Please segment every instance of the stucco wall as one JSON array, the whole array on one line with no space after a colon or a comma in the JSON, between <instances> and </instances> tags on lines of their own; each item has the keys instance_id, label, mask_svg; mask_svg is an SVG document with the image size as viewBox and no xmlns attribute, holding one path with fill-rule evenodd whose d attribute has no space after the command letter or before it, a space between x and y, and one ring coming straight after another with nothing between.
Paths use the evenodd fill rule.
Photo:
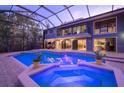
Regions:
<instances>
[{"instance_id":1,"label":"stucco wall","mask_svg":"<svg viewBox=\"0 0 124 93\"><path fill-rule=\"evenodd\" d=\"M117 17L117 33L113 33L101 35L93 35L93 21L88 22L86 23L87 27L88 34L89 33L90 33L92 38L87 38L87 46L88 44L87 49L89 51L93 51L93 39L96 38L116 38L117 36L117 43L116 41L117 45L116 47L118 53L119 52L124 52L124 14L118 14ZM54 28L52 33L50 34L45 35L45 39L56 38L61 38L72 37L72 39L74 35L61 36L57 36L57 30L58 29ZM82 36L83 33L79 34L74 36Z\"/></svg>"},{"instance_id":2,"label":"stucco wall","mask_svg":"<svg viewBox=\"0 0 124 93\"><path fill-rule=\"evenodd\" d=\"M54 28L49 30L52 30L52 33L49 34L45 34L45 39L56 38L57 34L57 28Z\"/></svg>"},{"instance_id":3,"label":"stucco wall","mask_svg":"<svg viewBox=\"0 0 124 93\"><path fill-rule=\"evenodd\" d=\"M124 52L124 14L120 14L122 15L118 15L117 18L117 51L120 52Z\"/></svg>"}]
</instances>

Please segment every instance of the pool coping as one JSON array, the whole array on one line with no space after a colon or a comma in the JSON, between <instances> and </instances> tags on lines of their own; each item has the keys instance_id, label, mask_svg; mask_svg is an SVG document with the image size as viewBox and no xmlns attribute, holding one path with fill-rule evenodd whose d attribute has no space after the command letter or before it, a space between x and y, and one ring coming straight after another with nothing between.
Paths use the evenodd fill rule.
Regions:
<instances>
[{"instance_id":1,"label":"pool coping","mask_svg":"<svg viewBox=\"0 0 124 93\"><path fill-rule=\"evenodd\" d=\"M19 63L17 64L19 64L26 68L27 70L28 66L22 63L20 63L22 62L18 60L12 56L8 57L10 58L14 61Z\"/></svg>"},{"instance_id":2,"label":"pool coping","mask_svg":"<svg viewBox=\"0 0 124 93\"><path fill-rule=\"evenodd\" d=\"M1 53L0 55L6 56L10 56L17 55L23 53L37 52L41 51L45 51L58 52L76 52L81 53L92 54L96 54L94 52L90 51L86 51L72 50L68 50L62 49L62 50L48 49L38 49L34 50L22 51L13 52L5 53Z\"/></svg>"},{"instance_id":3,"label":"pool coping","mask_svg":"<svg viewBox=\"0 0 124 93\"><path fill-rule=\"evenodd\" d=\"M40 72L38 71L43 71L47 69L55 66L59 66L59 64L48 64L50 65L47 64L44 68L43 66L42 68L43 64L39 65L41 66L40 68L36 69L34 69L33 70L32 65L26 70L19 75L18 77L20 81L24 86L25 87L40 87L37 83L30 78L30 76L34 74ZM88 63L85 62L77 64L80 66L83 65L92 66L96 68L99 68L107 70L113 71L116 79L117 85L117 87L124 87L124 82L121 82L124 80L124 76L121 70L117 68L113 67L112 66L103 64L104 65L97 65L94 63Z\"/></svg>"},{"instance_id":4,"label":"pool coping","mask_svg":"<svg viewBox=\"0 0 124 93\"><path fill-rule=\"evenodd\" d=\"M56 66L59 66L55 64L48 64L50 65L46 64L48 65L44 64L40 64L41 67L37 69L33 69L33 65L31 65L28 69L23 72L18 76L19 80L23 85L25 87L40 87L37 83L30 78L30 76L40 71L43 71L49 68ZM44 67L42 67L43 65L47 65Z\"/></svg>"}]
</instances>

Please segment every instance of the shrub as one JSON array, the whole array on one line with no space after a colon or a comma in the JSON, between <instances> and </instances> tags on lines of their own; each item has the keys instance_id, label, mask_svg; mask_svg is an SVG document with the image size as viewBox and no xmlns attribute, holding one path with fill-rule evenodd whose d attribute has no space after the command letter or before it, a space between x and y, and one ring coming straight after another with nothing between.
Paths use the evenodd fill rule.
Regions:
<instances>
[{"instance_id":1,"label":"shrub","mask_svg":"<svg viewBox=\"0 0 124 93\"><path fill-rule=\"evenodd\" d=\"M32 61L35 62L40 62L41 60L41 54L37 54L37 57Z\"/></svg>"}]
</instances>

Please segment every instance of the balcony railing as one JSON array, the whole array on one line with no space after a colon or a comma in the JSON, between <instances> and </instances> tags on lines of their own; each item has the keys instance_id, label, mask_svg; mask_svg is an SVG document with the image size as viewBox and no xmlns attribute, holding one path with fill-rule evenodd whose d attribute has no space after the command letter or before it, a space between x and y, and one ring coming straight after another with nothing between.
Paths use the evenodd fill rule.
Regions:
<instances>
[{"instance_id":1,"label":"balcony railing","mask_svg":"<svg viewBox=\"0 0 124 93\"><path fill-rule=\"evenodd\" d=\"M115 26L113 27L108 27L98 28L94 30L94 34L101 34L114 33L116 32L116 27Z\"/></svg>"}]
</instances>

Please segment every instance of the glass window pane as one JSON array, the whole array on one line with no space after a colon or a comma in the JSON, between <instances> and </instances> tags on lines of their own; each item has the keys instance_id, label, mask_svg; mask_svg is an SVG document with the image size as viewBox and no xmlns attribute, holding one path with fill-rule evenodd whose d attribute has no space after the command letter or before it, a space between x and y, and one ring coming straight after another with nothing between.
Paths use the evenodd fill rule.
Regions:
<instances>
[{"instance_id":1,"label":"glass window pane","mask_svg":"<svg viewBox=\"0 0 124 93\"><path fill-rule=\"evenodd\" d=\"M78 6L73 6L70 8L69 8L75 20L76 19L81 18L85 18L89 17L88 14L87 9L85 5L76 5Z\"/></svg>"},{"instance_id":2,"label":"glass window pane","mask_svg":"<svg viewBox=\"0 0 124 93\"><path fill-rule=\"evenodd\" d=\"M53 16L48 19L52 22L53 22L54 25L57 26L61 24L61 23L57 17L55 16Z\"/></svg>"},{"instance_id":3,"label":"glass window pane","mask_svg":"<svg viewBox=\"0 0 124 93\"><path fill-rule=\"evenodd\" d=\"M51 13L45 9L43 8L41 8L37 11L35 12L46 17L50 16L51 15L53 14Z\"/></svg>"},{"instance_id":4,"label":"glass window pane","mask_svg":"<svg viewBox=\"0 0 124 93\"><path fill-rule=\"evenodd\" d=\"M82 25L81 28L81 32L86 32L87 28L87 26L86 25Z\"/></svg>"},{"instance_id":5,"label":"glass window pane","mask_svg":"<svg viewBox=\"0 0 124 93\"><path fill-rule=\"evenodd\" d=\"M0 10L10 10L11 9L11 5L0 5Z\"/></svg>"},{"instance_id":6,"label":"glass window pane","mask_svg":"<svg viewBox=\"0 0 124 93\"><path fill-rule=\"evenodd\" d=\"M77 27L75 27L77 26L73 27L73 34L77 34Z\"/></svg>"},{"instance_id":7,"label":"glass window pane","mask_svg":"<svg viewBox=\"0 0 124 93\"><path fill-rule=\"evenodd\" d=\"M57 12L58 12L62 10L66 8L65 7L61 5L46 5L44 6L56 13Z\"/></svg>"},{"instance_id":8,"label":"glass window pane","mask_svg":"<svg viewBox=\"0 0 124 93\"><path fill-rule=\"evenodd\" d=\"M59 17L63 22L64 23L71 21L72 21L72 19L68 11L66 10L57 14Z\"/></svg>"},{"instance_id":9,"label":"glass window pane","mask_svg":"<svg viewBox=\"0 0 124 93\"><path fill-rule=\"evenodd\" d=\"M77 26L77 34L81 32L81 26Z\"/></svg>"},{"instance_id":10,"label":"glass window pane","mask_svg":"<svg viewBox=\"0 0 124 93\"><path fill-rule=\"evenodd\" d=\"M89 11L91 16L93 16L107 12L111 11L112 10L112 6L110 5L88 5L89 7Z\"/></svg>"}]
</instances>

